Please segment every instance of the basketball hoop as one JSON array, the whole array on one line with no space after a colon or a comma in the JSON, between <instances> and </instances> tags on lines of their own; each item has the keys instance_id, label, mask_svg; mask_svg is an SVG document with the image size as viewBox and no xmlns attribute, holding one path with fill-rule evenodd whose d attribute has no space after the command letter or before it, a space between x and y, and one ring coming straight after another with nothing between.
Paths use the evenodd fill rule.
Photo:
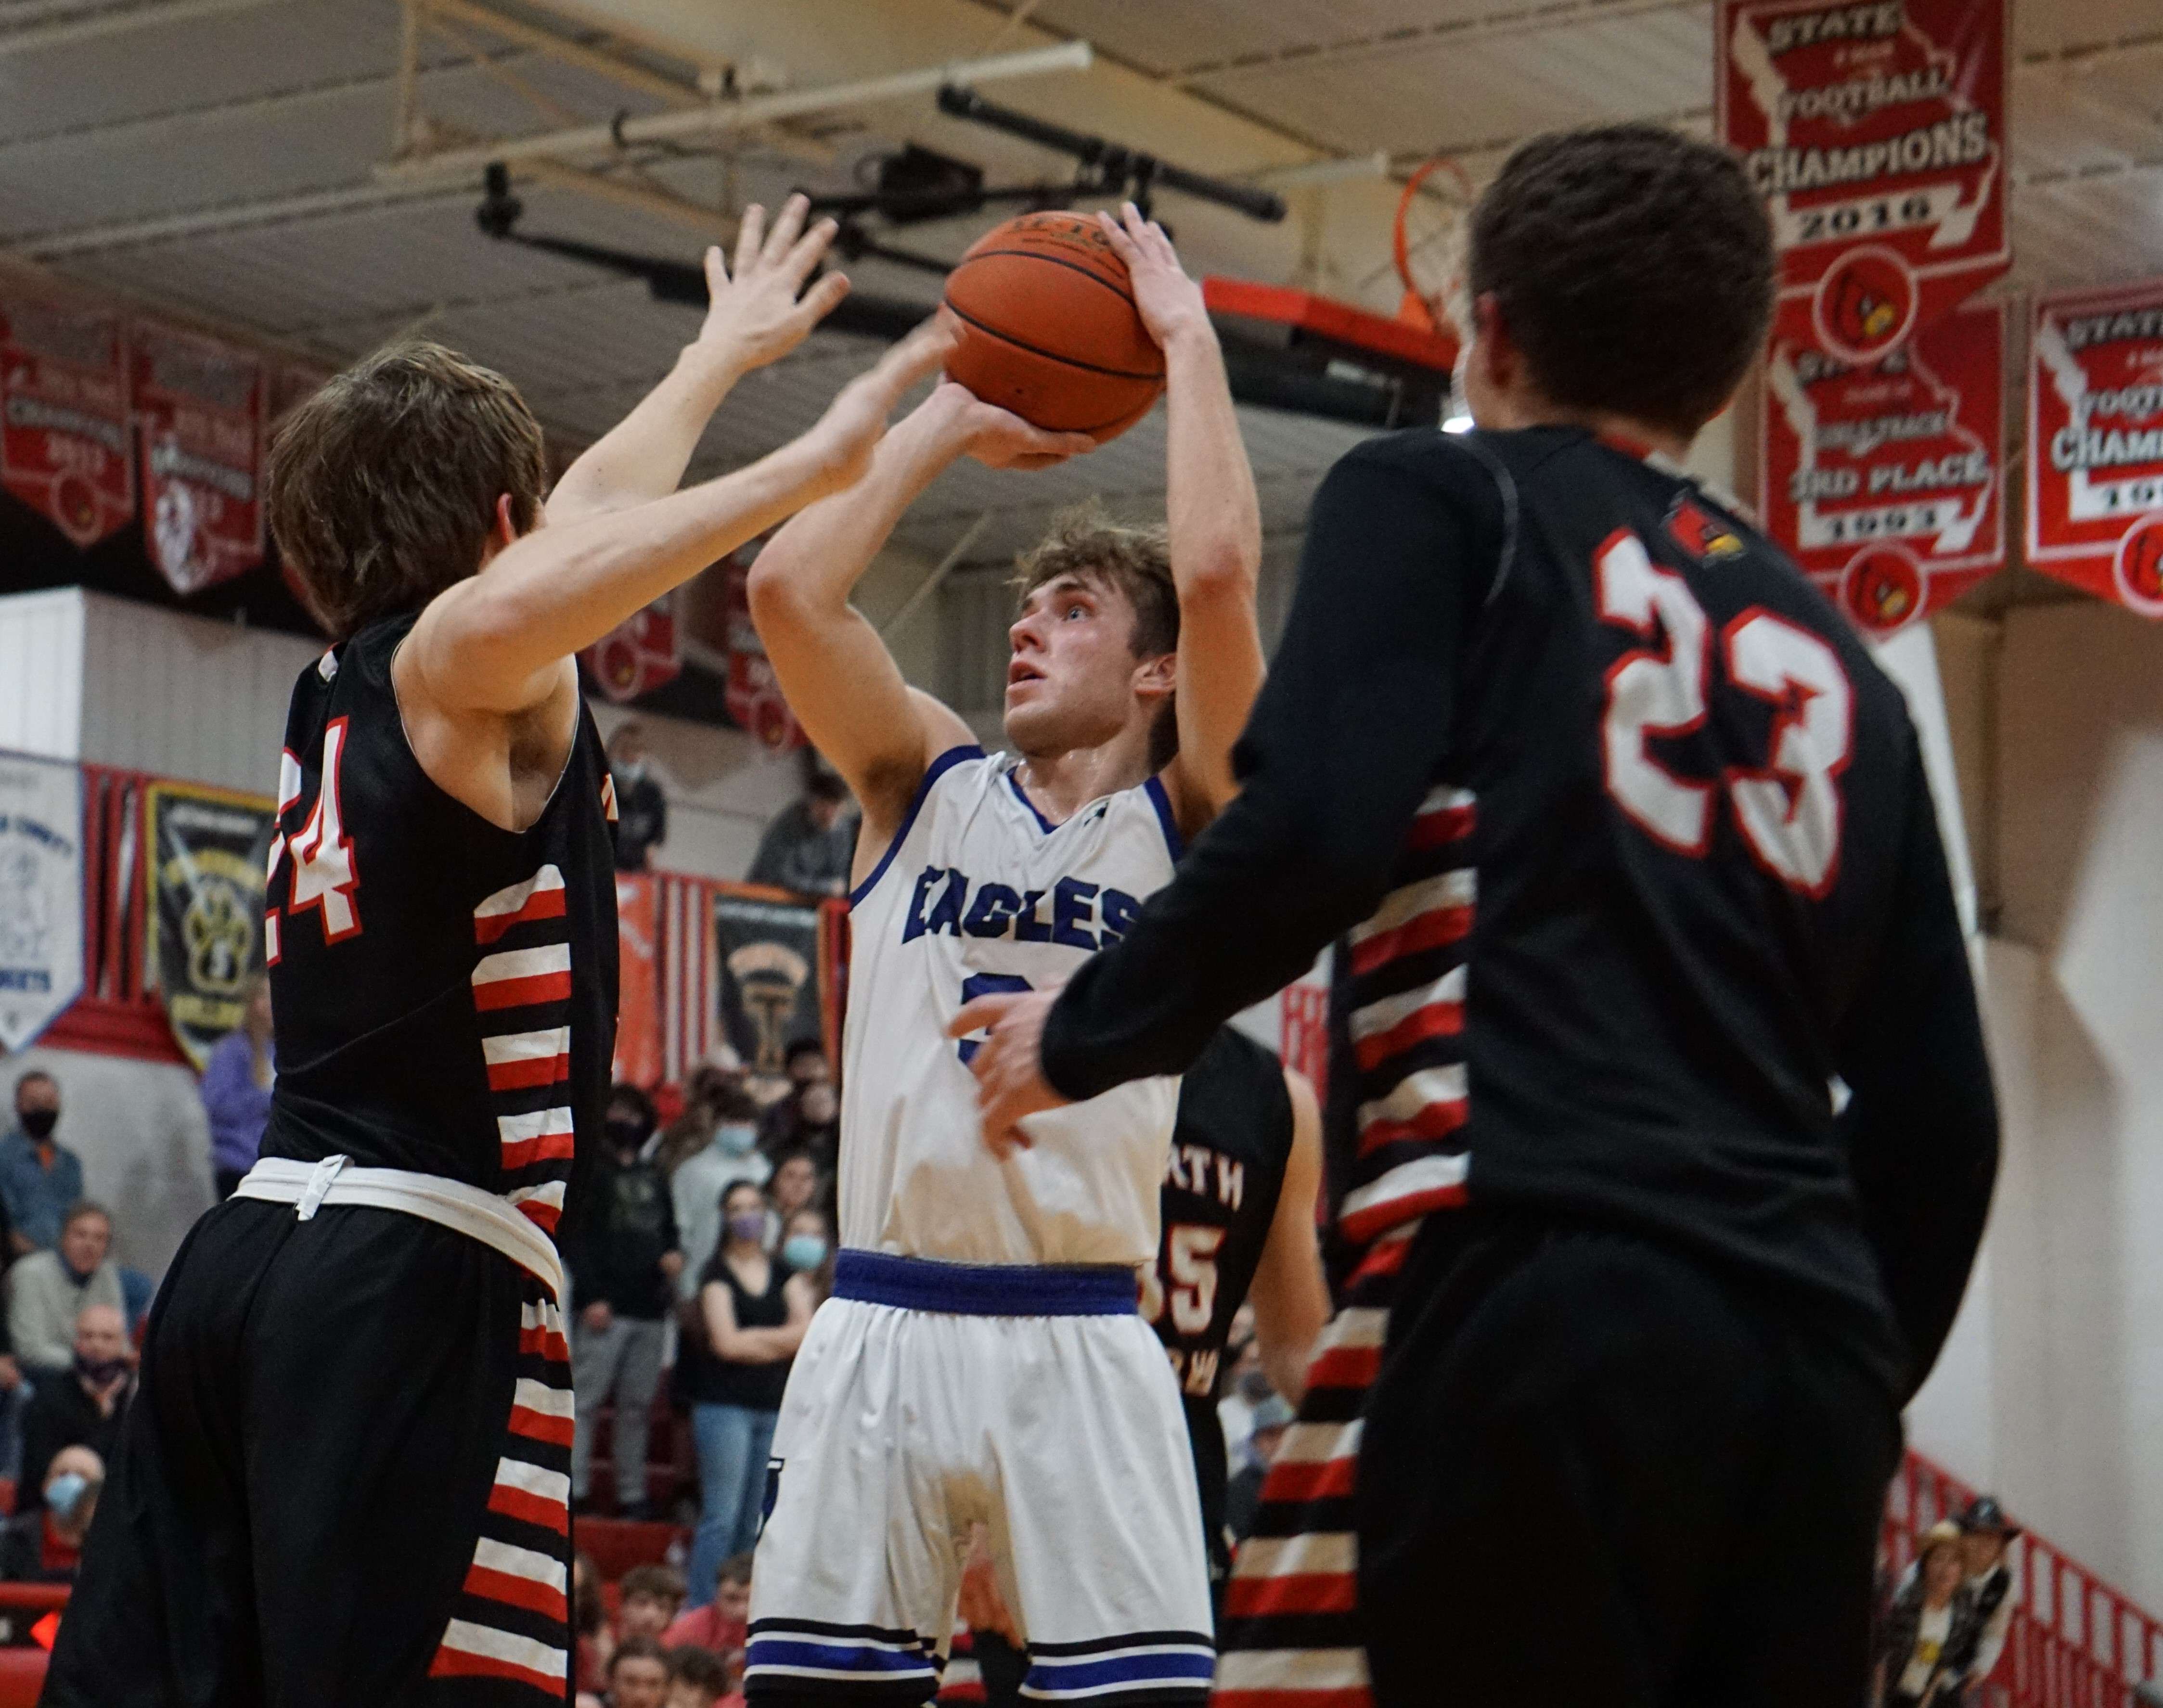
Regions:
<instances>
[{"instance_id":1,"label":"basketball hoop","mask_svg":"<svg viewBox=\"0 0 2163 1708\"><path fill-rule=\"evenodd\" d=\"M1406 180L1395 214L1392 256L1404 292L1398 312L1398 319L1431 330L1463 335L1453 324L1453 305L1463 281L1464 259L1464 230L1476 196L1469 176L1453 158L1439 155L1423 162Z\"/></svg>"}]
</instances>

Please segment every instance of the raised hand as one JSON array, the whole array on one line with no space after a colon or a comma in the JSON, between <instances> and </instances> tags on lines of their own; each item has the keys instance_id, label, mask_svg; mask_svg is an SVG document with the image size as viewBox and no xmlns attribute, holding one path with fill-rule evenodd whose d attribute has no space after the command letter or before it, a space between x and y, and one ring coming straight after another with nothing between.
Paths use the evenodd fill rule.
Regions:
<instances>
[{"instance_id":1,"label":"raised hand","mask_svg":"<svg viewBox=\"0 0 2163 1708\"><path fill-rule=\"evenodd\" d=\"M955 327L935 318L923 323L886 354L877 364L843 388L821 418L799 442L816 458L818 488L822 495L845 490L864 476L894 408L907 390L939 369L957 340Z\"/></svg>"},{"instance_id":2,"label":"raised hand","mask_svg":"<svg viewBox=\"0 0 2163 1708\"><path fill-rule=\"evenodd\" d=\"M718 246L709 247L704 258L710 302L697 345L739 372L769 364L792 351L849 291L846 275L830 272L805 292L803 286L829 249L838 227L827 218L804 230L809 201L799 194L786 202L769 234L765 230L765 210L756 203L746 208L740 225L732 276Z\"/></svg>"},{"instance_id":3,"label":"raised hand","mask_svg":"<svg viewBox=\"0 0 2163 1708\"><path fill-rule=\"evenodd\" d=\"M1144 219L1132 202L1123 203L1118 218L1100 210L1094 217L1128 267L1135 304L1146 331L1160 347L1166 347L1179 335L1198 333L1213 334L1199 284L1185 274L1169 237L1155 222Z\"/></svg>"},{"instance_id":4,"label":"raised hand","mask_svg":"<svg viewBox=\"0 0 2163 1708\"><path fill-rule=\"evenodd\" d=\"M944 379L921 407L924 413L937 419L942 438L959 451L990 468L1029 469L1045 468L1097 448L1089 435L1040 429L1007 410L982 401L956 382Z\"/></svg>"}]
</instances>

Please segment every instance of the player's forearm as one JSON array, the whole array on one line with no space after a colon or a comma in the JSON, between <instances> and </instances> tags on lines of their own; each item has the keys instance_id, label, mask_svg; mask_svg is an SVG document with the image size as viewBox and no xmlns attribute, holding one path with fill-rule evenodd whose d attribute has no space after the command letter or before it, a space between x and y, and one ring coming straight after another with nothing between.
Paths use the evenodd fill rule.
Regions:
<instances>
[{"instance_id":1,"label":"player's forearm","mask_svg":"<svg viewBox=\"0 0 2163 1708\"><path fill-rule=\"evenodd\" d=\"M1165 347L1167 431L1167 520L1172 573L1184 606L1190 595L1209 592L1228 583L1251 599L1262 556L1259 502L1218 339L1207 321L1199 321L1173 336Z\"/></svg>"},{"instance_id":2,"label":"player's forearm","mask_svg":"<svg viewBox=\"0 0 2163 1708\"><path fill-rule=\"evenodd\" d=\"M547 510L552 524L571 521L663 497L676 490L709 420L742 373L740 366L709 347L695 343L685 347L670 371L624 419L572 464L550 496Z\"/></svg>"}]
</instances>

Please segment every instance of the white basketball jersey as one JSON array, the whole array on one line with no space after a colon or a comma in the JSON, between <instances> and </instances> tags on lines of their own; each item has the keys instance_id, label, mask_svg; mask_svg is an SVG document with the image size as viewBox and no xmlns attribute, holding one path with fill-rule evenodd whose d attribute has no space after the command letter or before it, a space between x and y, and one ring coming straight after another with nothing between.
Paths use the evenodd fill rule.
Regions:
<instances>
[{"instance_id":1,"label":"white basketball jersey","mask_svg":"<svg viewBox=\"0 0 2163 1708\"><path fill-rule=\"evenodd\" d=\"M848 1247L955 1261L999 1264L1144 1264L1157 1253L1159 1192L1177 1103L1176 1077L1135 1081L1079 1104L1028 1118L1033 1145L1001 1163L982 1142L967 1059L976 1045L945 1035L956 1012L975 997L1063 982L1097 947L1124 934L1144 899L1171 878L1178 836L1165 793L1158 780L1092 802L1060 825L1047 824L1019 789L1014 757L961 747L935 760L893 843L852 896L851 963L845 1037L839 1189L842 1243Z\"/></svg>"}]
</instances>

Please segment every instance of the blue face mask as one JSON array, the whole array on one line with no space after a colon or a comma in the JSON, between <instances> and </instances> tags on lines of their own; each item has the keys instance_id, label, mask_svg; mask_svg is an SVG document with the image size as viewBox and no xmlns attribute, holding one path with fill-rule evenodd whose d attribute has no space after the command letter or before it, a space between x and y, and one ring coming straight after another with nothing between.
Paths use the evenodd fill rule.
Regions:
<instances>
[{"instance_id":1,"label":"blue face mask","mask_svg":"<svg viewBox=\"0 0 2163 1708\"><path fill-rule=\"evenodd\" d=\"M820 1268L825 1261L828 1252L827 1241L820 1236L805 1234L791 1235L783 1244L781 1254L783 1262L792 1270L801 1272L813 1271Z\"/></svg>"},{"instance_id":2,"label":"blue face mask","mask_svg":"<svg viewBox=\"0 0 2163 1708\"><path fill-rule=\"evenodd\" d=\"M47 1506L56 1519L65 1521L70 1517L88 1486L87 1480L81 1474L71 1471L56 1475L45 1485L45 1496Z\"/></svg>"},{"instance_id":3,"label":"blue face mask","mask_svg":"<svg viewBox=\"0 0 2163 1708\"><path fill-rule=\"evenodd\" d=\"M746 1155L756 1145L757 1128L750 1124L727 1123L716 1127L714 1142L724 1154L733 1156Z\"/></svg>"}]
</instances>

